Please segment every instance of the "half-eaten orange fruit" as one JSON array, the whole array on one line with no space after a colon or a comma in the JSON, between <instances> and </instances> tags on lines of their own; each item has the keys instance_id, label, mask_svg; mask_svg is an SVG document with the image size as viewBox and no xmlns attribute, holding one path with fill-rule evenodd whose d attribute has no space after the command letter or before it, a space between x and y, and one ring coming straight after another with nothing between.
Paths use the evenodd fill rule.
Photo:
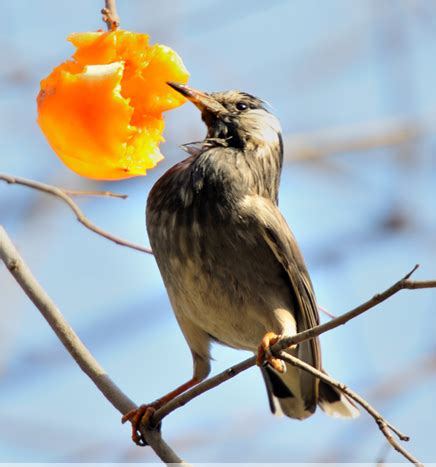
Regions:
<instances>
[{"instance_id":1,"label":"half-eaten orange fruit","mask_svg":"<svg viewBox=\"0 0 436 467\"><path fill-rule=\"evenodd\" d=\"M72 58L55 68L49 76L41 81L41 87L37 100L39 125L54 151L67 166L80 175L96 179L113 180L145 175L147 169L153 168L163 157L159 149L159 143L163 141L162 133L164 126L162 113L184 103L185 99L167 85L167 80L186 84L189 75L180 57L171 49L162 45L149 45L147 35L123 30L108 32L99 31L72 34L67 38L77 49Z\"/></svg>"}]
</instances>

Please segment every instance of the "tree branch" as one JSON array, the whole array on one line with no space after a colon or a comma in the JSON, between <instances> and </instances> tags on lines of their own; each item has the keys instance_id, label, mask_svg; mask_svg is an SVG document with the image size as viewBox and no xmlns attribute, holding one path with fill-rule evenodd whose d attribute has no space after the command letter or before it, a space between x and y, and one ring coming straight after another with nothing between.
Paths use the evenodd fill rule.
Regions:
<instances>
[{"instance_id":1,"label":"tree branch","mask_svg":"<svg viewBox=\"0 0 436 467\"><path fill-rule=\"evenodd\" d=\"M409 279L419 266L415 266L408 274L389 288L361 305L342 315L325 323L293 336L285 337L275 344L271 349L273 354L309 339L318 336L343 324L367 311L393 295L403 289L436 288L436 280L432 281L410 281ZM197 385L166 404L154 413L151 419L152 424L156 424L171 412L184 405L196 397L230 379L240 373L256 365L256 357L250 357L242 362L229 368L221 373L202 382Z\"/></svg>"},{"instance_id":2,"label":"tree branch","mask_svg":"<svg viewBox=\"0 0 436 467\"><path fill-rule=\"evenodd\" d=\"M400 432L391 424L375 409L364 399L355 392L342 383L327 375L301 360L288 353L281 351L278 355L281 359L311 374L335 387L359 404L360 406L372 416L381 431L391 446L408 460L418 466L423 466L423 464L419 461L396 441L394 437L391 435L390 430L398 436L401 441L408 441L409 437Z\"/></svg>"},{"instance_id":3,"label":"tree branch","mask_svg":"<svg viewBox=\"0 0 436 467\"><path fill-rule=\"evenodd\" d=\"M113 31L117 30L120 24L120 19L117 12L116 5L116 0L105 0L105 8L101 9L102 16L102 20L106 23L108 31Z\"/></svg>"},{"instance_id":4,"label":"tree branch","mask_svg":"<svg viewBox=\"0 0 436 467\"><path fill-rule=\"evenodd\" d=\"M111 404L123 415L137 407L135 403L123 393L119 387L113 382L98 362L89 351L65 319L58 308L35 278L3 228L0 224L0 257L10 272L27 295L44 317L64 346L79 366L88 376ZM183 462L180 458L166 443L159 432L143 426L141 432L145 439L162 461L169 463L179 463Z\"/></svg>"},{"instance_id":5,"label":"tree branch","mask_svg":"<svg viewBox=\"0 0 436 467\"><path fill-rule=\"evenodd\" d=\"M414 118L408 118L400 117L378 121L360 123L346 126L330 128L309 132L284 136L285 158L286 162L295 162L315 160L336 154L349 153L361 151L368 151L373 149L401 145L436 133L435 114L430 114Z\"/></svg>"},{"instance_id":6,"label":"tree branch","mask_svg":"<svg viewBox=\"0 0 436 467\"><path fill-rule=\"evenodd\" d=\"M125 240L109 233L98 227L89 220L83 213L77 205L68 194L69 192L76 196L85 196L91 193L100 195L101 196L110 196L123 197L126 195L116 195L112 194L108 195L103 194L111 192L87 192L73 191L73 192L32 180L0 173L0 179L10 184L17 184L29 187L55 196L61 199L69 206L76 216L77 220L88 229L101 236L119 245L127 247L145 253L152 254L151 249Z\"/></svg>"},{"instance_id":7,"label":"tree branch","mask_svg":"<svg viewBox=\"0 0 436 467\"><path fill-rule=\"evenodd\" d=\"M401 290L406 289L410 290L427 288L436 288L436 280L424 281L413 281L409 280L412 274L418 269L419 265L416 265L411 271L393 285L381 293L377 294L371 299L350 311L332 320L303 332L299 333L294 336L286 337L282 339L272 347L273 352L280 351L309 339L316 337L332 329L345 324L352 319L358 316L386 300Z\"/></svg>"},{"instance_id":8,"label":"tree branch","mask_svg":"<svg viewBox=\"0 0 436 467\"><path fill-rule=\"evenodd\" d=\"M410 277L418 269L417 264L410 272L392 286L356 308L326 323L290 337L283 338L272 347L273 354L283 358L281 352L285 349L326 332L344 324L350 320L369 310L403 289L411 289L436 288L436 280L424 281L411 281ZM215 376L204 381L166 404L154 413L149 422L153 425L157 425L163 418L205 392L216 387L240 373L256 365L256 357L251 357L236 365L231 367ZM410 461L420 465L415 458L392 439L389 429L393 431L401 440L407 441L408 437L391 425L362 398L342 384L330 378L328 382L334 381L337 389L347 388L344 392L365 408L375 419L380 429L392 446ZM312 370L317 370L309 366Z\"/></svg>"},{"instance_id":9,"label":"tree branch","mask_svg":"<svg viewBox=\"0 0 436 467\"><path fill-rule=\"evenodd\" d=\"M99 191L77 190L73 190L62 188L60 189L66 194L70 196L76 196L85 197L89 196L94 197L109 197L121 199L127 199L128 195L123 194L119 194L108 191Z\"/></svg>"}]
</instances>

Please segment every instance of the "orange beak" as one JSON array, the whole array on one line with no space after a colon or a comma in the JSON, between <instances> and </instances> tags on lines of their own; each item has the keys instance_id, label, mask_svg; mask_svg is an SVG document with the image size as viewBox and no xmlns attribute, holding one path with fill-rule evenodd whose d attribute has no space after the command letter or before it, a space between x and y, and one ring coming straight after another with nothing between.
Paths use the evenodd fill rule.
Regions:
<instances>
[{"instance_id":1,"label":"orange beak","mask_svg":"<svg viewBox=\"0 0 436 467\"><path fill-rule=\"evenodd\" d=\"M197 90L186 85L181 84L174 82L167 82L168 85L185 97L191 101L201 112L206 111L210 112L216 115L219 115L227 112L226 108L222 105L212 96L202 91Z\"/></svg>"}]
</instances>

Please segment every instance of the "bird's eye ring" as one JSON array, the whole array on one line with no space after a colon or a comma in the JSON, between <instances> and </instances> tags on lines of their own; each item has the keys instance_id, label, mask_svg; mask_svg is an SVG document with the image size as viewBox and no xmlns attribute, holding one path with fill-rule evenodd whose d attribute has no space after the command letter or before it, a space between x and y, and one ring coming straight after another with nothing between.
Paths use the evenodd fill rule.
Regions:
<instances>
[{"instance_id":1,"label":"bird's eye ring","mask_svg":"<svg viewBox=\"0 0 436 467\"><path fill-rule=\"evenodd\" d=\"M248 105L246 103L242 102L238 102L236 105L237 110L238 110L242 111L247 109L248 107Z\"/></svg>"}]
</instances>

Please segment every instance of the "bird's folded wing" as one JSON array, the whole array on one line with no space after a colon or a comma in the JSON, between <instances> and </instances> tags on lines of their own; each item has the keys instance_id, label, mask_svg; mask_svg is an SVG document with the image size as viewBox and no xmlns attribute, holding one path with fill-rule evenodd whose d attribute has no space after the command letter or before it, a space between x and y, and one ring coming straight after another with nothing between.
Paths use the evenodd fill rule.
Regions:
<instances>
[{"instance_id":1,"label":"bird's folded wing","mask_svg":"<svg viewBox=\"0 0 436 467\"><path fill-rule=\"evenodd\" d=\"M298 333L309 329L319 324L319 316L317 304L311 281L302 255L295 239L290 229L278 208L271 200L258 196L248 196L244 201L244 209L246 216L255 220L252 225L259 229L259 234L265 241L286 272L289 278L290 292L296 307L295 312ZM321 359L319 341L315 338L300 344L298 353L299 357L316 368L321 369ZM307 384L313 384L313 378L307 373L301 377L306 380ZM313 388L317 393L317 384ZM315 398L318 394L313 394Z\"/></svg>"}]
</instances>

